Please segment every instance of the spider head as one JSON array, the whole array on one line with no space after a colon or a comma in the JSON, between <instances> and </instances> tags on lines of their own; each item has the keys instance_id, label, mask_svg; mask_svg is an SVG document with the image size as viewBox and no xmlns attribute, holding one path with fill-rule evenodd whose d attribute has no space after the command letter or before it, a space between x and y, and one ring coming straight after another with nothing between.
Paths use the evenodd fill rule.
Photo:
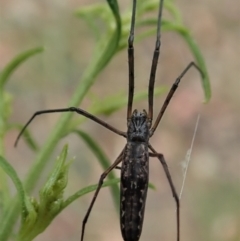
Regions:
<instances>
[{"instance_id":1,"label":"spider head","mask_svg":"<svg viewBox=\"0 0 240 241\"><path fill-rule=\"evenodd\" d=\"M145 142L148 141L149 137L149 131L151 124L149 120L148 119L147 113L144 109L143 112L139 112L138 110L134 110L132 114L130 119L128 120L128 124L127 137L129 141Z\"/></svg>"}]
</instances>

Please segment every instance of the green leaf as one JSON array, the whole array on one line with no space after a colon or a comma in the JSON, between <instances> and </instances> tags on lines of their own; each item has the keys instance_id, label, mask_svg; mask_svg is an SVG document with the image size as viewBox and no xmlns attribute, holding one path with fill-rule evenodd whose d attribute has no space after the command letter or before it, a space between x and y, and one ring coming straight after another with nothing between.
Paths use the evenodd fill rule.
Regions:
<instances>
[{"instance_id":1,"label":"green leaf","mask_svg":"<svg viewBox=\"0 0 240 241\"><path fill-rule=\"evenodd\" d=\"M162 31L172 31L176 32L182 36L189 47L194 57L197 64L201 70L203 74L201 80L204 92L205 98L205 102L209 101L211 97L211 90L209 77L205 62L200 50L190 33L190 32L186 27L182 25L181 15L179 10L176 7L173 1L165 1L164 8L170 13L174 20L162 20ZM146 13L150 13L157 10L159 5L159 1L153 0L143 1L138 5L138 9L136 21L136 29L145 26L150 26L154 27L150 29L144 28L144 32L141 33L135 36L136 42L138 42L146 37L151 36L156 34L157 18L155 17L148 17L150 16L145 17ZM123 31L121 37L119 45L118 50L119 51L127 47L127 39L129 32L129 27L131 19L129 18L128 14L124 14L122 18L123 20L123 28L122 26Z\"/></svg>"},{"instance_id":2,"label":"green leaf","mask_svg":"<svg viewBox=\"0 0 240 241\"><path fill-rule=\"evenodd\" d=\"M117 0L107 0L108 3L110 8L112 11L115 17L120 19L119 10L118 4Z\"/></svg>"},{"instance_id":3,"label":"green leaf","mask_svg":"<svg viewBox=\"0 0 240 241\"><path fill-rule=\"evenodd\" d=\"M108 96L100 100L95 101L95 103L94 105L90 107L90 112L94 114L95 115L102 114L106 115L110 115L122 108L126 106L128 101L127 99L127 95L124 93L120 93L114 95ZM148 91L146 90L139 92L134 95L134 101L136 102L147 98L148 96ZM156 87L154 91L154 96L158 96L161 95L167 91L167 88L165 87Z\"/></svg>"},{"instance_id":4,"label":"green leaf","mask_svg":"<svg viewBox=\"0 0 240 241\"><path fill-rule=\"evenodd\" d=\"M29 199L26 195L21 183L14 170L6 161L4 164L4 159L1 158L1 164L6 173L10 176L14 183L17 189L20 200L22 210L19 212L19 202L18 198L12 199L12 202L9 202L8 205L4 204L4 209L5 211L4 218L0 227L0 240L3 241L7 240L11 233L15 221L17 216L20 213L22 214L22 220L34 220L36 216L35 207L31 203ZM1 71L0 76L0 111L1 115L0 122L0 151L1 155L4 151L3 144L3 139L5 134L9 127L8 118L11 113L12 108L11 97L8 93L5 92L3 88L7 82L9 78L16 68L30 57L38 53L43 51L43 48L39 47L24 52L20 54L16 57ZM5 178L2 174L1 179L2 183ZM6 194L3 199L9 198ZM4 186L4 183L1 184Z\"/></svg>"},{"instance_id":5,"label":"green leaf","mask_svg":"<svg viewBox=\"0 0 240 241\"><path fill-rule=\"evenodd\" d=\"M27 209L25 201L27 199L26 196L22 183L17 174L14 168L1 156L0 157L0 165L1 167L11 179L13 182L18 193L20 202L22 207L22 213L23 217L26 217L27 211Z\"/></svg>"},{"instance_id":6,"label":"green leaf","mask_svg":"<svg viewBox=\"0 0 240 241\"><path fill-rule=\"evenodd\" d=\"M2 100L2 103L3 113L1 113L1 117L0 118L5 122L3 123L7 123L8 119L12 112L12 102L13 98L11 94L10 94L5 91L4 90L2 97L1 102Z\"/></svg>"},{"instance_id":7,"label":"green leaf","mask_svg":"<svg viewBox=\"0 0 240 241\"><path fill-rule=\"evenodd\" d=\"M98 186L98 184L94 184L81 189L66 199L63 204L61 208L61 211L74 201L80 197L96 190ZM103 183L102 188L107 187L114 185L117 185L120 181L120 179L119 178L116 178L108 180ZM155 186L151 183L148 184L149 188L153 190L156 190Z\"/></svg>"},{"instance_id":8,"label":"green leaf","mask_svg":"<svg viewBox=\"0 0 240 241\"><path fill-rule=\"evenodd\" d=\"M25 141L30 148L31 149L36 152L39 149L37 144L33 137L32 136L29 130L27 128L23 133L23 137ZM7 130L16 129L20 132L23 128L24 126L20 124L11 124L7 125Z\"/></svg>"},{"instance_id":9,"label":"green leaf","mask_svg":"<svg viewBox=\"0 0 240 241\"><path fill-rule=\"evenodd\" d=\"M57 158L55 166L52 172L43 188L40 191L40 202L43 207L48 209L48 212L51 212L51 206L56 200L64 198L63 197L63 191L65 188L67 184L68 177L68 173L69 165L71 163L65 164L67 155L68 147L69 146L65 145L59 157Z\"/></svg>"},{"instance_id":10,"label":"green leaf","mask_svg":"<svg viewBox=\"0 0 240 241\"><path fill-rule=\"evenodd\" d=\"M201 77L202 77L202 85L204 90L205 98L205 102L207 102L210 100L211 96L211 89L209 77L207 69L205 63L204 59L200 50L198 46L192 37L189 31L183 26L169 22L166 21L164 26L165 30L175 31L179 33L184 39L187 43L192 53L195 58L196 62L198 66L201 70L203 74Z\"/></svg>"},{"instance_id":11,"label":"green leaf","mask_svg":"<svg viewBox=\"0 0 240 241\"><path fill-rule=\"evenodd\" d=\"M39 203L34 199L32 199L32 204L37 211L37 215L35 220L26 220L22 224L19 234L19 241L30 241L47 228L56 215L61 209L63 201L63 193L65 188L67 184L68 176L68 172L70 163L66 164L67 150L67 145L65 145L59 157L57 158L55 166L46 183L40 191L40 199Z\"/></svg>"},{"instance_id":12,"label":"green leaf","mask_svg":"<svg viewBox=\"0 0 240 241\"><path fill-rule=\"evenodd\" d=\"M211 89L209 77L205 62L201 52L198 46L191 35L188 29L182 25L177 23L165 20L163 20L162 24L162 30L165 31L174 31L180 34L188 45L195 59L196 63L201 70L203 74L201 76L201 80L204 92L205 98L205 102L209 101L211 97ZM143 20L139 23L143 26L145 25L152 26L150 25L156 26L157 22L157 20L153 18L149 18L151 19ZM156 31L155 29L151 29L146 31L139 36L138 35L137 41L151 35L155 33ZM120 47L122 47L121 44Z\"/></svg>"},{"instance_id":13,"label":"green leaf","mask_svg":"<svg viewBox=\"0 0 240 241\"><path fill-rule=\"evenodd\" d=\"M95 78L95 73L99 73L107 64L115 53L117 49L121 34L121 22L118 5L116 0L108 0L108 2L111 12L109 10L105 5L101 5L97 4L97 5L84 8L80 9L76 11L76 15L85 19L89 25L93 30L96 30L97 26L92 19L96 20L96 16L104 19L107 29L105 33L97 34L98 39L96 48L95 49L92 62L92 66L94 66L94 76Z\"/></svg>"},{"instance_id":14,"label":"green leaf","mask_svg":"<svg viewBox=\"0 0 240 241\"><path fill-rule=\"evenodd\" d=\"M200 68L203 74L202 79L202 85L204 90L205 96L205 101L206 103L210 100L211 96L211 88L209 76L204 59L201 53L201 52L193 38L191 37L190 33L182 33L183 38L185 39L189 46L196 60L197 64Z\"/></svg>"},{"instance_id":15,"label":"green leaf","mask_svg":"<svg viewBox=\"0 0 240 241\"><path fill-rule=\"evenodd\" d=\"M26 194L21 181L20 180L16 172L12 166L2 157L0 155L0 165L2 168L12 180L16 188L18 193L19 199L21 205L21 209L22 223L26 221L27 220L35 221L36 217L36 214L35 209L32 204L30 200ZM6 224L5 221L10 213L5 213L5 216L1 225L3 231L0 234L0 240L5 240L8 235L9 235L4 228ZM11 203L8 204L11 206Z\"/></svg>"},{"instance_id":16,"label":"green leaf","mask_svg":"<svg viewBox=\"0 0 240 241\"><path fill-rule=\"evenodd\" d=\"M181 14L180 13L178 9L177 10L177 6L172 2L174 1L165 1L164 4L165 9L174 17L174 21L178 22L182 22Z\"/></svg>"},{"instance_id":17,"label":"green leaf","mask_svg":"<svg viewBox=\"0 0 240 241\"><path fill-rule=\"evenodd\" d=\"M4 86L10 76L13 72L19 65L25 61L30 57L35 55L36 54L41 52L44 50L43 47L36 47L38 48L31 49L24 52L15 57L1 72L0 75L0 86Z\"/></svg>"},{"instance_id":18,"label":"green leaf","mask_svg":"<svg viewBox=\"0 0 240 241\"><path fill-rule=\"evenodd\" d=\"M80 197L96 190L98 186L98 184L94 184L83 188L78 191L65 200L63 204L62 205L61 210L62 210L74 201ZM114 186L118 184L120 180L119 178L116 178L108 180L103 183L102 188L114 185ZM118 205L119 207L119 204Z\"/></svg>"},{"instance_id":19,"label":"green leaf","mask_svg":"<svg viewBox=\"0 0 240 241\"><path fill-rule=\"evenodd\" d=\"M80 136L88 146L89 148L94 154L102 167L102 168L104 171L111 166L111 162L110 161L107 157L104 152L94 139L91 138L87 133L80 130L74 130L73 132ZM119 187L116 185L112 185L111 187L111 191L112 197L114 201L115 206L117 211L119 210ZM111 171L108 175L107 179L111 180L116 178L114 171Z\"/></svg>"}]
</instances>

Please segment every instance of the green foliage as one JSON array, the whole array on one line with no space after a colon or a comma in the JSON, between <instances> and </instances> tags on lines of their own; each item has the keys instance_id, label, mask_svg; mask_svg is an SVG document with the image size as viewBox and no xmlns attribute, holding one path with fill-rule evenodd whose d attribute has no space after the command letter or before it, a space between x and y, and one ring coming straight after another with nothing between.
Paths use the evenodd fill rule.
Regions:
<instances>
[{"instance_id":1,"label":"green foliage","mask_svg":"<svg viewBox=\"0 0 240 241\"><path fill-rule=\"evenodd\" d=\"M68 171L70 162L66 164L67 150L67 146L65 146L56 161L56 164L48 179L46 183L40 191L39 194L39 203L36 199L32 198L28 209L27 215L22 219L22 223L19 234L19 240L25 241L32 240L40 233L44 231L54 218L61 210L64 200L63 196L64 190L67 184L68 178Z\"/></svg>"},{"instance_id":2,"label":"green foliage","mask_svg":"<svg viewBox=\"0 0 240 241\"><path fill-rule=\"evenodd\" d=\"M64 199L64 190L67 185L68 175L68 170L71 162L66 163L67 151L67 146L64 147L46 183L40 190L39 200L29 196L36 185L44 170L49 158L62 137L73 132L79 136L96 156L104 170L111 164L101 147L88 134L80 130L79 125L87 118L79 118L76 122L71 121L72 113L67 113L62 115L43 146L39 149L34 139L29 131L24 132L24 139L27 144L36 154L36 159L32 162L33 164L29 169L26 179L21 181L14 169L4 157L4 147L3 142L6 134L9 130L14 128L20 130L22 125L15 123L9 123L9 118L12 108L12 97L5 91L5 87L11 76L17 68L29 58L43 51L43 48L39 47L22 53L12 60L0 73L0 177L1 214L0 227L0 241L6 241L13 235L12 231L19 215L21 215L21 226L15 235L19 241L29 241L34 239L37 235L45 230L56 216L60 212L76 199L90 192L96 190L97 185L93 185L85 187L69 197ZM84 19L95 34L96 42L96 46L92 58L89 65L85 71L78 86L69 103L68 106L79 106L87 93L96 80L98 75L107 65L112 58L120 51L126 48L131 16L131 8L120 16L118 5L116 0L108 0L107 3L98 4L83 8L76 11L76 15ZM197 63L203 72L202 84L205 95L205 100L208 101L211 95L209 80L204 60L198 47L191 36L189 31L186 27L182 25L180 14L172 1L165 0L165 8L170 14L173 20L163 20L162 25L162 30L174 31L181 35L188 45ZM157 11L158 7L158 0L151 0L149 1L139 1L136 22L136 27L148 26L147 30L137 37L135 41L141 41L142 39L154 34L156 30L156 19L151 18L148 13ZM95 101L88 111L94 114L98 114L111 115L127 104L126 96L119 93L113 96L108 96L103 99ZM116 208L118 204L119 189L117 185L119 181L112 171L102 187L111 186L111 191ZM17 198L10 196L7 181L8 175L14 184L18 193ZM143 99L147 97L147 91L136 93L135 100ZM105 25L105 32L103 33L98 30L97 23L100 19ZM161 87L155 89L155 94L160 95L166 88Z\"/></svg>"}]
</instances>

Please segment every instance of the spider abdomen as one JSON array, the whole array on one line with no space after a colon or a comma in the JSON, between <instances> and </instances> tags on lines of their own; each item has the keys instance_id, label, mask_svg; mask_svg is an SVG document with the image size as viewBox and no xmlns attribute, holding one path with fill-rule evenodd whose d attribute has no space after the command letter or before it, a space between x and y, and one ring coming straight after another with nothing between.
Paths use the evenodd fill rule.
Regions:
<instances>
[{"instance_id":1,"label":"spider abdomen","mask_svg":"<svg viewBox=\"0 0 240 241\"><path fill-rule=\"evenodd\" d=\"M120 208L121 230L124 241L138 241L141 235L142 227L144 216L145 205L147 194L148 187L149 167L148 145L145 143L131 143L130 141L127 145L125 156L123 160L121 171L121 188L120 201L121 203Z\"/></svg>"}]
</instances>

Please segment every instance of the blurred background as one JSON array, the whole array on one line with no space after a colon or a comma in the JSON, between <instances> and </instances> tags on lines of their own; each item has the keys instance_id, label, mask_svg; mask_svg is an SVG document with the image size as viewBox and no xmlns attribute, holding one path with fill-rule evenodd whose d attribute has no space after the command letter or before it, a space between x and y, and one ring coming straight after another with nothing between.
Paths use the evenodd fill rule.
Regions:
<instances>
[{"instance_id":1,"label":"blurred background","mask_svg":"<svg viewBox=\"0 0 240 241\"><path fill-rule=\"evenodd\" d=\"M240 241L240 235L240 113L240 71L240 49L239 45L240 33L240 19L239 15L240 1L188 0L179 0L175 2L181 10L184 24L190 29L205 59L212 87L212 99L208 104L204 104L204 96L198 73L194 68L185 76L151 142L155 149L164 154L177 190L179 193L182 185L184 160L191 143L198 115L200 119L194 144L191 159L181 200L181 239L187 241ZM73 12L77 8L104 1L80 0L58 1L0 0L0 69L4 67L15 55L25 50L38 46L45 46L46 51L27 61L16 71L7 85L7 90L14 96L14 107L12 115L12 122L25 123L36 110L67 107L72 94L81 79L81 75L91 59L91 55L95 44L93 35L84 21L74 16ZM141 240L176 240L175 203L163 170L158 160L150 159L150 181L156 186L156 190L149 190ZM91 184L97 183L102 170L94 156L79 138L71 134L60 142L51 159L55 159L65 143L69 143L69 158L76 158L70 169L69 181L65 196L69 195L81 188ZM86 226L85 240L122 241L119 225L119 218L113 205L112 199L108 189L102 189ZM169 87L180 73L193 58L182 38L176 34L163 32L162 37L162 45L155 86L165 85ZM35 241L66 240L79 240L82 220L91 201L92 193L76 201L60 214L43 234L38 236ZM122 91L127 91L128 83L127 55L126 50L119 53L101 74L88 95L101 97ZM147 88L155 37L151 37L135 45L136 92ZM19 175L23 179L34 159L35 155L21 139L17 150L13 146L18 131L13 131L8 134L6 141L7 158L16 169ZM124 146L125 140L88 120L80 127L98 141L113 162ZM29 127L41 147L59 117L58 113L39 117ZM109 117L100 117L120 130L126 130L126 108ZM156 116L165 98L165 95L155 98L154 108ZM147 108L147 100L133 104L139 109ZM121 0L121 10L128 8L132 1ZM87 97L80 107L87 110L91 99ZM48 169L39 186L43 184L48 175ZM54 163L49 161L49 171ZM37 198L38 190L34 194Z\"/></svg>"}]
</instances>

